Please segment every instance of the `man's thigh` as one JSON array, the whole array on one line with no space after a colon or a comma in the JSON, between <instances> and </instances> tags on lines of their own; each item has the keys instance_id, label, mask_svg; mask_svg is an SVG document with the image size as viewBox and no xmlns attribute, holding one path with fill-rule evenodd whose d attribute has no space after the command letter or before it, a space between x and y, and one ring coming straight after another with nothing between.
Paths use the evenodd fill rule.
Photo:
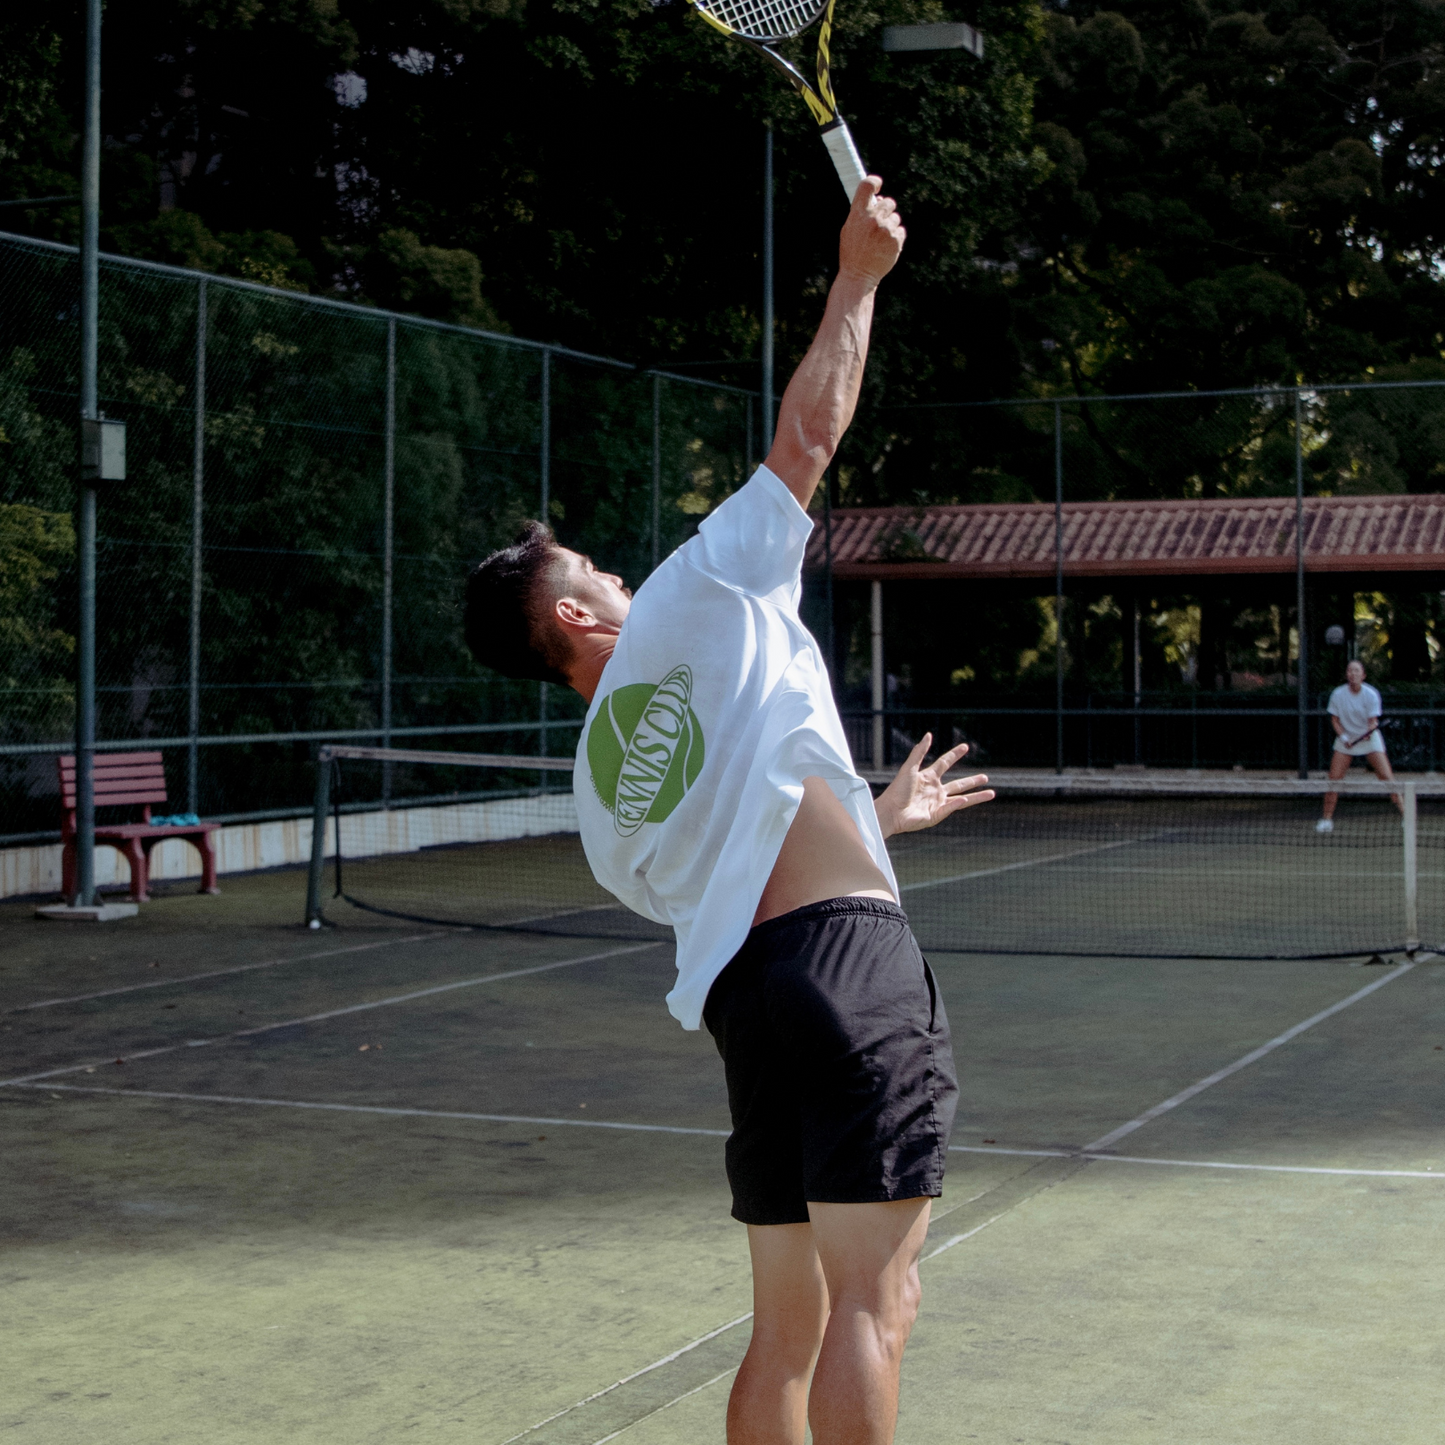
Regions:
<instances>
[{"instance_id":1,"label":"man's thigh","mask_svg":"<svg viewBox=\"0 0 1445 1445\"><path fill-rule=\"evenodd\" d=\"M883 1309L898 1306L912 1289L930 1218L932 1198L923 1197L905 1200L862 1203L827 1203L808 1201L813 1239L834 1306L845 1297Z\"/></svg>"}]
</instances>

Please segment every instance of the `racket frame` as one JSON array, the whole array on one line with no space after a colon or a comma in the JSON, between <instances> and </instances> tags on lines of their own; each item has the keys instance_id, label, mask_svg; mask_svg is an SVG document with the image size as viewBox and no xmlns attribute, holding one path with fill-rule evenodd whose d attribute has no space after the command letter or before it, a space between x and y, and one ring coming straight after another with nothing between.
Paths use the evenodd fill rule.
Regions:
<instances>
[{"instance_id":1,"label":"racket frame","mask_svg":"<svg viewBox=\"0 0 1445 1445\"><path fill-rule=\"evenodd\" d=\"M805 25L786 38L795 38L809 28L821 16L816 66L817 89L810 83L795 66L773 48L775 43L734 29L714 15L698 0L687 1L703 20L720 33L745 44L768 60L801 96L817 124L850 204L857 189L867 174L845 120L839 114L830 76L830 46L834 0L828 0Z\"/></svg>"}]
</instances>

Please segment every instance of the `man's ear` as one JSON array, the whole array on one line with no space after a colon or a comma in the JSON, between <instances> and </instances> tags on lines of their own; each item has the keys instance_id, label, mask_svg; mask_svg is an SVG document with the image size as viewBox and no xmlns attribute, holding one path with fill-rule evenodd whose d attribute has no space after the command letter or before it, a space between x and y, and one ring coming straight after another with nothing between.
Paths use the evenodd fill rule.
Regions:
<instances>
[{"instance_id":1,"label":"man's ear","mask_svg":"<svg viewBox=\"0 0 1445 1445\"><path fill-rule=\"evenodd\" d=\"M582 630L589 630L597 626L597 618L585 604L570 596L565 596L557 599L554 605L555 616L564 627Z\"/></svg>"}]
</instances>

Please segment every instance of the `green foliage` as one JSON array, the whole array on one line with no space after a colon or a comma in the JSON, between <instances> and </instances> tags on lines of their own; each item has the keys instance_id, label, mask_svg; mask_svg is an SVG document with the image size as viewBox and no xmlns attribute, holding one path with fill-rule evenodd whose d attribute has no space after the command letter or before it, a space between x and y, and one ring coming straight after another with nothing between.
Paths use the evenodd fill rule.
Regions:
<instances>
[{"instance_id":1,"label":"green foliage","mask_svg":"<svg viewBox=\"0 0 1445 1445\"><path fill-rule=\"evenodd\" d=\"M381 305L435 319L494 331L505 330L493 309L482 297L482 272L477 256L464 249L424 245L415 233L401 228L380 232L368 270L368 293Z\"/></svg>"},{"instance_id":2,"label":"green foliage","mask_svg":"<svg viewBox=\"0 0 1445 1445\"><path fill-rule=\"evenodd\" d=\"M64 683L45 688L46 679L62 674L74 650L74 637L56 625L56 592L53 585L74 556L75 538L69 515L19 503L4 503L0 505L0 689L23 689L31 695L23 712L29 729L17 729L18 713L8 709L4 735L14 741L22 731L31 733L29 739L43 737L45 728L65 723L71 691Z\"/></svg>"},{"instance_id":3,"label":"green foliage","mask_svg":"<svg viewBox=\"0 0 1445 1445\"><path fill-rule=\"evenodd\" d=\"M1008 251L1018 268L1012 282L1015 340L1024 369L1041 387L1118 392L1351 379L1373 367L1441 356L1445 316L1440 267L1445 253L1439 198L1441 68L1445 58L1445 9L1430 0L1409 0L1384 11L1349 0L1329 0L1305 13L1283 2L1247 14L1201 0L1160 6L1155 0L1126 0L1111 11L1078 5L1049 16L1039 75L1037 135L1051 162L1051 175L1029 198ZM1037 349L1043 337L1057 343L1052 356Z\"/></svg>"}]
</instances>

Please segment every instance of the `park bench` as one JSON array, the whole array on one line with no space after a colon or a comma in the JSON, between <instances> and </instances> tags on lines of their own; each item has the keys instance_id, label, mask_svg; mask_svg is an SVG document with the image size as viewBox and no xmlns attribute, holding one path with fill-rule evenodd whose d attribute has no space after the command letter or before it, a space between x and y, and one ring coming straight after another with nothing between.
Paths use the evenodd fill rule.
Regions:
<instances>
[{"instance_id":1,"label":"park bench","mask_svg":"<svg viewBox=\"0 0 1445 1445\"><path fill-rule=\"evenodd\" d=\"M94 760L94 792L96 809L142 805L142 820L134 823L96 823L95 842L115 847L128 859L131 872L130 897L136 903L148 901L149 853L154 844L168 838L183 838L198 849L202 863L201 893L218 894L215 855L211 837L220 824L203 822L176 826L152 824L151 804L168 801L161 752L97 753ZM58 759L62 805L62 856L63 892L68 899L74 893L76 866L76 772L74 755L62 755Z\"/></svg>"}]
</instances>

